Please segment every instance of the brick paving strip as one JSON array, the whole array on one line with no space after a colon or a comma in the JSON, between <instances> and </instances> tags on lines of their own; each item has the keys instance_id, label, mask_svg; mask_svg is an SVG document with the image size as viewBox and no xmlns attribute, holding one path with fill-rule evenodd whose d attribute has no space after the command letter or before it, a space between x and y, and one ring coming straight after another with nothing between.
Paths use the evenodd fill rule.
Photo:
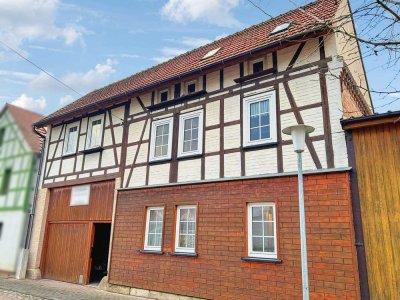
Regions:
<instances>
[{"instance_id":1,"label":"brick paving strip","mask_svg":"<svg viewBox=\"0 0 400 300\"><path fill-rule=\"evenodd\" d=\"M118 299L125 300L143 300L147 298L121 295L103 291L91 286L84 286L62 282L49 280L18 280L11 278L0 278L0 300L51 300L55 299L60 300L83 300L90 299L103 300L107 299L114 300Z\"/></svg>"}]
</instances>

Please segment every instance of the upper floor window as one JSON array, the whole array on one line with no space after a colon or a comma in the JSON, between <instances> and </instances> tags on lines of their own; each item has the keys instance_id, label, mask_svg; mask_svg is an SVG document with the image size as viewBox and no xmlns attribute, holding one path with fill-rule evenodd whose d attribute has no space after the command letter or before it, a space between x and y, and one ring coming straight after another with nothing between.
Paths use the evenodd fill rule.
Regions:
<instances>
[{"instance_id":1,"label":"upper floor window","mask_svg":"<svg viewBox=\"0 0 400 300\"><path fill-rule=\"evenodd\" d=\"M160 91L159 96L160 94L160 102L164 102L168 100L168 90L162 90L164 91Z\"/></svg>"},{"instance_id":2,"label":"upper floor window","mask_svg":"<svg viewBox=\"0 0 400 300\"><path fill-rule=\"evenodd\" d=\"M171 157L172 136L173 118L167 118L159 120L152 122L151 138L150 161L154 161L166 159L170 159Z\"/></svg>"},{"instance_id":3,"label":"upper floor window","mask_svg":"<svg viewBox=\"0 0 400 300\"><path fill-rule=\"evenodd\" d=\"M252 64L252 68L253 74L259 73L260 72L264 70L264 63L263 59L255 61Z\"/></svg>"},{"instance_id":4,"label":"upper floor window","mask_svg":"<svg viewBox=\"0 0 400 300\"><path fill-rule=\"evenodd\" d=\"M200 110L180 115L179 131L179 135L178 156L182 156L193 155L202 153L203 137L203 110Z\"/></svg>"},{"instance_id":5,"label":"upper floor window","mask_svg":"<svg viewBox=\"0 0 400 300\"><path fill-rule=\"evenodd\" d=\"M87 138L86 147L88 149L99 147L102 145L103 125L103 118L101 117L96 117L94 118L90 118L89 121L89 126L87 134Z\"/></svg>"},{"instance_id":6,"label":"upper floor window","mask_svg":"<svg viewBox=\"0 0 400 300\"><path fill-rule=\"evenodd\" d=\"M3 174L2 182L1 184L0 195L5 195L8 193L10 186L11 176L12 170L10 169L5 169L4 173Z\"/></svg>"},{"instance_id":7,"label":"upper floor window","mask_svg":"<svg viewBox=\"0 0 400 300\"><path fill-rule=\"evenodd\" d=\"M3 145L5 137L5 128L0 128L0 147Z\"/></svg>"},{"instance_id":8,"label":"upper floor window","mask_svg":"<svg viewBox=\"0 0 400 300\"><path fill-rule=\"evenodd\" d=\"M175 239L175 252L184 252L193 253L195 252L196 232L196 214L197 210L195 205L187 205L183 206L178 206L177 209L176 234Z\"/></svg>"},{"instance_id":9,"label":"upper floor window","mask_svg":"<svg viewBox=\"0 0 400 300\"><path fill-rule=\"evenodd\" d=\"M187 83L187 94L191 94L196 92L196 82L194 81Z\"/></svg>"},{"instance_id":10,"label":"upper floor window","mask_svg":"<svg viewBox=\"0 0 400 300\"><path fill-rule=\"evenodd\" d=\"M146 222L145 238L144 247L145 250L154 250L161 251L162 245L163 221L164 207L147 207Z\"/></svg>"},{"instance_id":11,"label":"upper floor window","mask_svg":"<svg viewBox=\"0 0 400 300\"><path fill-rule=\"evenodd\" d=\"M274 203L253 203L248 205L248 255L251 257L277 258L277 247L276 224L276 212Z\"/></svg>"},{"instance_id":12,"label":"upper floor window","mask_svg":"<svg viewBox=\"0 0 400 300\"><path fill-rule=\"evenodd\" d=\"M75 153L78 139L78 126L68 126L66 132L64 140L64 149L63 153L66 154L68 154Z\"/></svg>"},{"instance_id":13,"label":"upper floor window","mask_svg":"<svg viewBox=\"0 0 400 300\"><path fill-rule=\"evenodd\" d=\"M276 125L276 108L275 91L272 91L254 95L244 98L243 104L244 106L243 110L244 112L243 140L244 146L248 146L257 145L265 143L276 142L277 140Z\"/></svg>"}]
</instances>

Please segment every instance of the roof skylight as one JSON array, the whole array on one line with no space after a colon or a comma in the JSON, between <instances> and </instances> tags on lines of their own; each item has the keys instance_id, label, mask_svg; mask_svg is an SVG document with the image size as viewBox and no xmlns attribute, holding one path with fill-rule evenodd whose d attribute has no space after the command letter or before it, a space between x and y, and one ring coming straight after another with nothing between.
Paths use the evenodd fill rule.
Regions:
<instances>
[{"instance_id":1,"label":"roof skylight","mask_svg":"<svg viewBox=\"0 0 400 300\"><path fill-rule=\"evenodd\" d=\"M275 29L271 32L271 36L273 34L275 34L279 33L288 29L291 24L290 22L286 22L288 23L284 23L275 27Z\"/></svg>"},{"instance_id":2,"label":"roof skylight","mask_svg":"<svg viewBox=\"0 0 400 300\"><path fill-rule=\"evenodd\" d=\"M218 48L211 50L202 57L202 60L207 59L217 54L218 52L221 48L220 46L219 48Z\"/></svg>"}]
</instances>

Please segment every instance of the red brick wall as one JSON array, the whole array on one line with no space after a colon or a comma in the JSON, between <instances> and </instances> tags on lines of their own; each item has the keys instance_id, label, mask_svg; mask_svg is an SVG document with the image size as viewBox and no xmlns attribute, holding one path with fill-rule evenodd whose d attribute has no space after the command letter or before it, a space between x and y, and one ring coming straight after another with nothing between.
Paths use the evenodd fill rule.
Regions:
<instances>
[{"instance_id":1,"label":"red brick wall","mask_svg":"<svg viewBox=\"0 0 400 300\"><path fill-rule=\"evenodd\" d=\"M301 275L297 183L297 177L276 178L248 180L123 191L119 193L116 216L114 238L109 279L111 283L146 289L213 299L301 299ZM358 299L358 279L350 198L349 177L347 172L305 176L305 190L310 288L312 299ZM174 237L174 213L176 204L198 204L198 234L197 247L198 257L177 257L167 255L139 254L135 251L143 248L144 214L146 206L165 205L165 218L163 252L173 251ZM246 206L248 202L271 202L276 202L278 219L278 258L284 261L280 264L241 261L241 257L247 256L246 217L247 213Z\"/></svg>"}]
</instances>

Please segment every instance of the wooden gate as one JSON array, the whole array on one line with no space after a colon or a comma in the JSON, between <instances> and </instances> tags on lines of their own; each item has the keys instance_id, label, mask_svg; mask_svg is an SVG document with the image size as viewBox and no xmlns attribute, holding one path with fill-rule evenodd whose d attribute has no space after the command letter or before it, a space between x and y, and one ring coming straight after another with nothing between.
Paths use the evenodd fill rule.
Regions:
<instances>
[{"instance_id":1,"label":"wooden gate","mask_svg":"<svg viewBox=\"0 0 400 300\"><path fill-rule=\"evenodd\" d=\"M90 223L77 223L73 224L69 223L56 223L48 225L48 236L44 272L44 278L48 278L63 281L75 283L84 283L85 285L88 281L88 263L90 256L90 247L88 247L90 239ZM82 277L80 282L80 275Z\"/></svg>"}]
</instances>

